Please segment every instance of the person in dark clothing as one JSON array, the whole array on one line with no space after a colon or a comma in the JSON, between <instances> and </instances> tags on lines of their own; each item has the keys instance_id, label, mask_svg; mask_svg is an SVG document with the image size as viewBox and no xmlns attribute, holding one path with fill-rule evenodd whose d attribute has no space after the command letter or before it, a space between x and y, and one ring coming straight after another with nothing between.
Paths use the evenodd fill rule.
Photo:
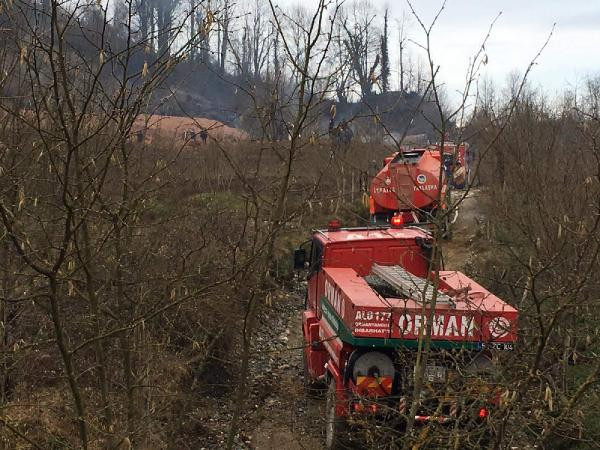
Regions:
<instances>
[{"instance_id":1,"label":"person in dark clothing","mask_svg":"<svg viewBox=\"0 0 600 450\"><path fill-rule=\"evenodd\" d=\"M467 170L467 184L470 186L480 186L479 171L480 170L476 170L476 149L470 145L466 150L466 155L465 155Z\"/></svg>"},{"instance_id":2,"label":"person in dark clothing","mask_svg":"<svg viewBox=\"0 0 600 450\"><path fill-rule=\"evenodd\" d=\"M202 128L202 129L200 132L200 138L201 138L203 143L206 144L208 136L208 132L206 129Z\"/></svg>"}]
</instances>

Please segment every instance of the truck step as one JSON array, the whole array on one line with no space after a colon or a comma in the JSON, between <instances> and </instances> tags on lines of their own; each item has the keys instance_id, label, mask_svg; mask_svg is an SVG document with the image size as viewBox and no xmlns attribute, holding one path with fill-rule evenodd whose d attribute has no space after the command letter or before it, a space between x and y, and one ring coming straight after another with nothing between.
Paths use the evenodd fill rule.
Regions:
<instances>
[{"instance_id":1,"label":"truck step","mask_svg":"<svg viewBox=\"0 0 600 450\"><path fill-rule=\"evenodd\" d=\"M373 263L371 272L389 284L394 288L404 295L420 303L424 301L428 303L431 301L436 290L432 284L432 282L416 276L410 273L400 266L396 265L392 266L384 266ZM453 299L449 296L437 290L436 304L446 304L451 306L455 306Z\"/></svg>"}]
</instances>

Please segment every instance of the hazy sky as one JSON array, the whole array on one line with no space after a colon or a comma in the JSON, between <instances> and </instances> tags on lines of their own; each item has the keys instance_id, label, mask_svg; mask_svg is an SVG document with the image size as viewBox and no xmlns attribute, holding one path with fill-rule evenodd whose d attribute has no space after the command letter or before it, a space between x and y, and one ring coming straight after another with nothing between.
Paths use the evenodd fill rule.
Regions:
<instances>
[{"instance_id":1,"label":"hazy sky","mask_svg":"<svg viewBox=\"0 0 600 450\"><path fill-rule=\"evenodd\" d=\"M551 95L568 86L577 86L587 76L600 75L600 0L448 0L432 36L435 61L441 66L440 73L450 92L462 89L469 60L478 49L491 23L498 13L503 12L496 24L486 47L489 62L485 69L486 74L498 84L503 84L509 73L515 70L523 73L548 36L555 22L556 27L549 43L529 77L535 87L540 86ZM410 13L405 0L370 0L379 17L387 4L392 18L392 45L397 41L397 31L394 18L400 18L404 12ZM425 23L429 23L444 2L437 0L413 0L413 6ZM423 42L423 35L413 18L409 31L410 36L418 42ZM392 59L397 60L397 46L393 45L390 50ZM303 0L302 4L308 6L317 4L317 0ZM286 5L298 3L292 0L282 0L279 4Z\"/></svg>"}]
</instances>

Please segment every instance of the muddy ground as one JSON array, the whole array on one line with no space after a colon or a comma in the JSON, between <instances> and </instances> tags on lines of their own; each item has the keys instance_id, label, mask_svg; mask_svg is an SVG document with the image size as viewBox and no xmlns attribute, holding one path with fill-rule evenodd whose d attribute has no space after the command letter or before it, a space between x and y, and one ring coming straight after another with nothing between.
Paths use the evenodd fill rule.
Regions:
<instances>
[{"instance_id":1,"label":"muddy ground","mask_svg":"<svg viewBox=\"0 0 600 450\"><path fill-rule=\"evenodd\" d=\"M268 346L272 341L272 351L254 363L253 391L258 423L253 430L248 429L247 433L251 438L251 448L259 450L291 449L323 449L324 429L322 420L325 403L324 398L308 395L303 383L301 312L303 308L304 299L299 296L291 295L281 300L273 309L273 315L281 317L283 321L274 317L266 321L261 334L258 338L258 344Z\"/></svg>"},{"instance_id":2,"label":"muddy ground","mask_svg":"<svg viewBox=\"0 0 600 450\"><path fill-rule=\"evenodd\" d=\"M455 222L452 226L452 239L443 242L443 249L444 265L446 270L454 270L465 271L477 256L477 240L481 235L481 231L485 224L485 217L479 204L478 200L482 195L480 189L474 188L469 191L466 195L461 191L454 192L454 199L458 199L464 197L458 208L458 215Z\"/></svg>"}]
</instances>

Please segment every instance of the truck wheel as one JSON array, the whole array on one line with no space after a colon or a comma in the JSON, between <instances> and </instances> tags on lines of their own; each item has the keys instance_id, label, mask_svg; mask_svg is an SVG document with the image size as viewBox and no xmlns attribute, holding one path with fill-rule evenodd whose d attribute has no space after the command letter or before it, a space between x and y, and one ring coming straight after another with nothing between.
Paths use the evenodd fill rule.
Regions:
<instances>
[{"instance_id":1,"label":"truck wheel","mask_svg":"<svg viewBox=\"0 0 600 450\"><path fill-rule=\"evenodd\" d=\"M328 386L325 416L326 440L326 448L329 450L335 450L344 448L343 444L346 428L346 424L344 419L336 415L336 408L337 400L335 379L332 378Z\"/></svg>"}]
</instances>

